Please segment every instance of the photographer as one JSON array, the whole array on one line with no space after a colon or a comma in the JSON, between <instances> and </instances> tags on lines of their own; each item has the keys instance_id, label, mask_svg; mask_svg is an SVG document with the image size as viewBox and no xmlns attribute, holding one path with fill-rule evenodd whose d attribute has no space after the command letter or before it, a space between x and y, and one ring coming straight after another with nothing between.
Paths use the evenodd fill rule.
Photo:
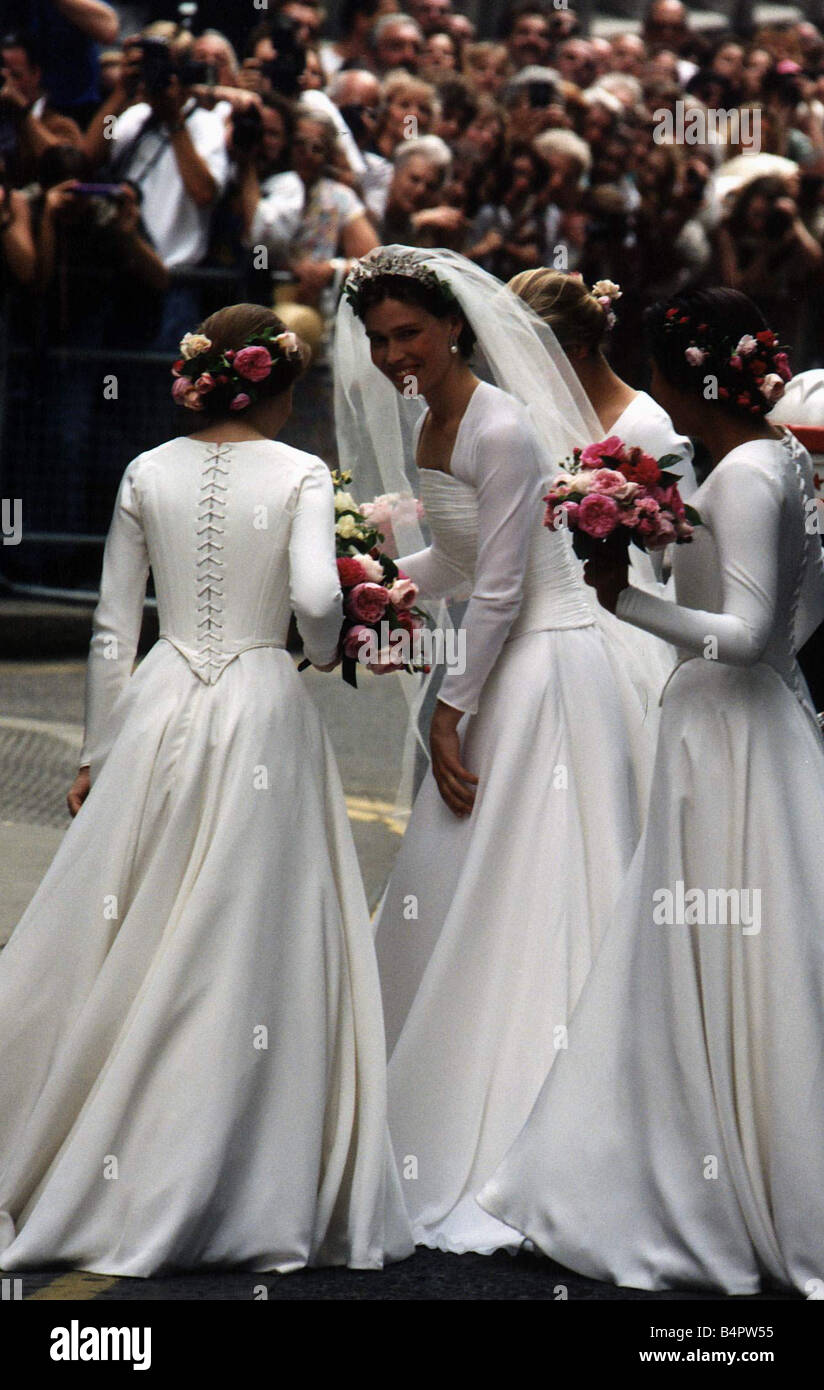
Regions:
<instances>
[{"instance_id":1,"label":"photographer","mask_svg":"<svg viewBox=\"0 0 824 1390\"><path fill-rule=\"evenodd\" d=\"M93 165L105 165L112 180L133 182L141 191L144 223L155 248L166 268L178 270L199 265L207 253L212 210L227 181L229 172L223 113L201 108L191 89L204 74L188 60L181 40L168 43L144 37L125 43L122 76L108 101L100 108L87 133L85 149ZM159 350L174 349L186 327L199 313L198 297L190 286L174 285L168 294L163 320L155 347ZM117 117L112 139L105 138L111 116Z\"/></svg>"},{"instance_id":2,"label":"photographer","mask_svg":"<svg viewBox=\"0 0 824 1390\"><path fill-rule=\"evenodd\" d=\"M802 331L798 305L804 303L812 286L821 283L824 276L824 250L802 222L795 199L789 195L787 182L779 176L771 175L751 180L734 196L730 210L716 232L721 282L742 291L755 299L791 352L796 348Z\"/></svg>"},{"instance_id":3,"label":"photographer","mask_svg":"<svg viewBox=\"0 0 824 1390\"><path fill-rule=\"evenodd\" d=\"M19 187L29 183L35 178L37 161L46 149L57 144L82 145L82 132L75 122L54 110L42 83L42 64L37 46L29 36L21 34L9 34L2 41L2 86L0 90L0 150L5 158L8 177L13 185Z\"/></svg>"}]
</instances>

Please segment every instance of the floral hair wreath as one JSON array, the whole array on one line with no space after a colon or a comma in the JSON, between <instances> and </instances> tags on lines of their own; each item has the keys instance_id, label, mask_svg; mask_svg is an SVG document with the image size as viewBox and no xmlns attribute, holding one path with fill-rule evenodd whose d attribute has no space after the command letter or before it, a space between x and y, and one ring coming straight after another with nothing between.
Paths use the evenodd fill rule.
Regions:
<instances>
[{"instance_id":1,"label":"floral hair wreath","mask_svg":"<svg viewBox=\"0 0 824 1390\"><path fill-rule=\"evenodd\" d=\"M425 263L413 261L408 255L377 248L376 252L369 253L355 263L344 284L343 293L357 317L361 317L363 291L368 284L379 278L394 276L415 280L430 290L437 292L447 304L459 304L450 286L443 282Z\"/></svg>"},{"instance_id":2,"label":"floral hair wreath","mask_svg":"<svg viewBox=\"0 0 824 1390\"><path fill-rule=\"evenodd\" d=\"M617 283L607 279L603 279L594 283L589 292L603 310L607 319L607 327L611 330L616 322L616 316L612 308L612 304L622 297L622 291ZM583 284L583 277L580 272L570 272L572 278L579 279Z\"/></svg>"},{"instance_id":3,"label":"floral hair wreath","mask_svg":"<svg viewBox=\"0 0 824 1390\"><path fill-rule=\"evenodd\" d=\"M260 333L253 335L238 349L229 349L224 352L212 352L213 342L203 334L187 333L180 342L180 356L171 369L174 379L172 395L175 402L195 411L203 409L206 396L214 395L215 405L223 398L228 410L235 412L246 409L264 394L260 387L268 379L275 364L283 360L303 360L300 344L295 334L268 327Z\"/></svg>"},{"instance_id":4,"label":"floral hair wreath","mask_svg":"<svg viewBox=\"0 0 824 1390\"><path fill-rule=\"evenodd\" d=\"M736 404L754 414L765 413L765 407L770 408L783 396L786 384L793 376L786 351L780 348L778 336L769 327L753 335L745 334L735 343L727 336L715 340L708 324L701 322L692 329L689 316L674 307L666 310L664 326L666 330L683 329L690 333L690 342L683 352L689 367L701 369L708 358L713 360L717 368L724 370L732 386L718 385L719 399L732 399ZM741 374L738 381L733 374Z\"/></svg>"}]
</instances>

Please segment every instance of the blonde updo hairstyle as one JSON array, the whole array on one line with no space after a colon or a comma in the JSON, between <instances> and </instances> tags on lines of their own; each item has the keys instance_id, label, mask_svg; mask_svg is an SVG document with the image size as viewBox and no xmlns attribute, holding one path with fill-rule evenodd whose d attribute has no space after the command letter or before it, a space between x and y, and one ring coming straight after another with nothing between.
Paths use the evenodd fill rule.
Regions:
<instances>
[{"instance_id":1,"label":"blonde updo hairstyle","mask_svg":"<svg viewBox=\"0 0 824 1390\"><path fill-rule=\"evenodd\" d=\"M204 359L231 350L239 350L251 339L269 329L278 333L287 331L286 325L276 313L267 307L250 303L241 303L221 308L203 321L195 331L210 339L212 345ZM259 400L285 393L303 373L311 360L311 351L299 337L300 357L281 356L276 360L268 377L263 382L256 384L255 393ZM235 382L225 389L217 388L203 398L202 415L213 421L230 415L230 399L242 383Z\"/></svg>"},{"instance_id":2,"label":"blonde updo hairstyle","mask_svg":"<svg viewBox=\"0 0 824 1390\"><path fill-rule=\"evenodd\" d=\"M554 332L567 356L577 350L583 350L587 355L602 351L609 328L608 313L579 277L549 268L537 268L519 273L509 283L509 288L521 298Z\"/></svg>"}]
</instances>

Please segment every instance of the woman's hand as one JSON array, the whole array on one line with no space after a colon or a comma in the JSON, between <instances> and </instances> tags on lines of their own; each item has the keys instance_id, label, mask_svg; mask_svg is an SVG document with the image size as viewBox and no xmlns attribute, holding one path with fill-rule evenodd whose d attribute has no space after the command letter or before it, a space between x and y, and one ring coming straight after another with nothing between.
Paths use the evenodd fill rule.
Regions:
<instances>
[{"instance_id":1,"label":"woman's hand","mask_svg":"<svg viewBox=\"0 0 824 1390\"><path fill-rule=\"evenodd\" d=\"M587 560L584 569L585 582L595 588L599 602L611 613L615 613L619 595L628 585L628 563L603 560Z\"/></svg>"},{"instance_id":2,"label":"woman's hand","mask_svg":"<svg viewBox=\"0 0 824 1390\"><path fill-rule=\"evenodd\" d=\"M79 769L76 777L67 795L68 808L72 817L76 816L88 795L90 788L90 775L88 766Z\"/></svg>"},{"instance_id":3,"label":"woman's hand","mask_svg":"<svg viewBox=\"0 0 824 1390\"><path fill-rule=\"evenodd\" d=\"M323 673L329 673L336 669L340 662L340 657L336 657L332 662L324 665L318 665L317 663L313 663L314 668Z\"/></svg>"},{"instance_id":4,"label":"woman's hand","mask_svg":"<svg viewBox=\"0 0 824 1390\"><path fill-rule=\"evenodd\" d=\"M438 700L430 727L430 747L432 758L432 769L441 797L449 808L456 816L463 817L469 815L474 804L475 796L474 787L478 785L478 779L461 764L460 743L456 728L464 713Z\"/></svg>"}]
</instances>

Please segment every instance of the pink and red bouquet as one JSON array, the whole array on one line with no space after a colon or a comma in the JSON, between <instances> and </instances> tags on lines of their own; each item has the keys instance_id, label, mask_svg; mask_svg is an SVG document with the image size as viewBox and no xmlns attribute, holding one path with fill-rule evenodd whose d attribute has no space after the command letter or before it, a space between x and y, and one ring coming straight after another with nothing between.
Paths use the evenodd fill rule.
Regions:
<instances>
[{"instance_id":1,"label":"pink and red bouquet","mask_svg":"<svg viewBox=\"0 0 824 1390\"><path fill-rule=\"evenodd\" d=\"M631 541L643 550L661 549L671 543L683 544L692 540L694 526L701 524L699 513L683 502L678 489L679 475L668 470L679 461L676 454L668 454L657 460L636 446L627 446L618 436L610 436L602 441L573 451L572 459L566 460L567 468L556 476L546 497L545 525L551 529L569 529L577 556L585 560L610 554L623 559Z\"/></svg>"},{"instance_id":2,"label":"pink and red bouquet","mask_svg":"<svg viewBox=\"0 0 824 1390\"><path fill-rule=\"evenodd\" d=\"M429 670L415 659L415 635L427 625L426 615L414 605L419 591L413 581L400 571L394 559L379 548L384 537L347 490L351 482L351 473L333 472L336 520L336 561L344 602L344 615L339 644L343 678L355 687L358 662L377 674L403 670L410 672Z\"/></svg>"}]
</instances>

